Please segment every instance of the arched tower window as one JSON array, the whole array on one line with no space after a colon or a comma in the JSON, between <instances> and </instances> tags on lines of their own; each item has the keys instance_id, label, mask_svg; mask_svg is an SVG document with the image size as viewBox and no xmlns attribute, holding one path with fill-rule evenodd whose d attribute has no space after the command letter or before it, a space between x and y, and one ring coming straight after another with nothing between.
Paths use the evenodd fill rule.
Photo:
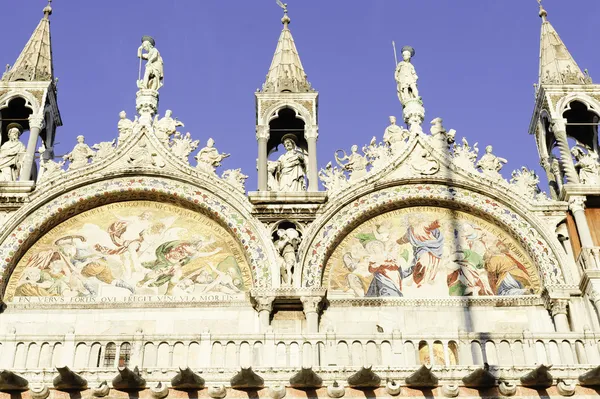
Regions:
<instances>
[{"instance_id":1,"label":"arched tower window","mask_svg":"<svg viewBox=\"0 0 600 399\"><path fill-rule=\"evenodd\" d=\"M583 146L586 148L598 153L598 127L599 117L584 104L578 101L574 101L570 103L569 108L563 113L563 117L567 120L567 136L571 139L570 145L572 148L574 144Z\"/></svg>"},{"instance_id":2,"label":"arched tower window","mask_svg":"<svg viewBox=\"0 0 600 399\"><path fill-rule=\"evenodd\" d=\"M108 343L105 350L103 366L107 368L110 367L114 367L116 358L116 347L115 343L111 342L112 343Z\"/></svg>"},{"instance_id":3,"label":"arched tower window","mask_svg":"<svg viewBox=\"0 0 600 399\"><path fill-rule=\"evenodd\" d=\"M278 150L278 146L282 144L283 137L292 133L296 138L296 145L303 150L307 152L307 142L304 136L304 131L305 125L304 121L298 118L295 111L290 108L284 108L279 111L278 116L269 123L270 135L267 145L268 153L270 154Z\"/></svg>"}]
</instances>

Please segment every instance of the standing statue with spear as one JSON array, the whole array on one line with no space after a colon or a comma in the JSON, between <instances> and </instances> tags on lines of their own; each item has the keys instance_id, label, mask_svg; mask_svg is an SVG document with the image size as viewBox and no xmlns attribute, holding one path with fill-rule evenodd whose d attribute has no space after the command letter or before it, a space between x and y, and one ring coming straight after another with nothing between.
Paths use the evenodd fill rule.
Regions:
<instances>
[{"instance_id":1,"label":"standing statue with spear","mask_svg":"<svg viewBox=\"0 0 600 399\"><path fill-rule=\"evenodd\" d=\"M155 47L155 40L149 36L142 36L142 44L138 49L138 58L140 59L138 79L137 85L139 89L147 89L156 91L163 86L164 73L163 60L159 52ZM142 61L143 59L147 60L143 77L142 76Z\"/></svg>"}]
</instances>

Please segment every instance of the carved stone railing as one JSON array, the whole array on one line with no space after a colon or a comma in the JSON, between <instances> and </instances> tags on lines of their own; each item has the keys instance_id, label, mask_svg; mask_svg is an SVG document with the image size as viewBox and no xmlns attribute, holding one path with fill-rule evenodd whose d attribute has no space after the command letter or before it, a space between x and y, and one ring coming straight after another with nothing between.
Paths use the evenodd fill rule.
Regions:
<instances>
[{"instance_id":1,"label":"carved stone railing","mask_svg":"<svg viewBox=\"0 0 600 399\"><path fill-rule=\"evenodd\" d=\"M581 249L580 254L578 258L578 263L582 270L600 270L600 247L595 247L585 248L585 247Z\"/></svg>"},{"instance_id":2,"label":"carved stone railing","mask_svg":"<svg viewBox=\"0 0 600 399\"><path fill-rule=\"evenodd\" d=\"M103 378L115 373L117 367L138 366L145 373L156 377L157 382L188 366L220 380L219 375L234 373L241 366L292 374L303 366L321 370L357 370L364 365L372 365L375 369L400 372L416 368L422 364L431 364L440 370L440 378L458 368L462 370L487 363L511 375L511 370L532 367L537 364L552 364L556 367L587 367L600 361L600 334L590 333L460 333L440 335L408 335L395 332L370 335L340 335L332 332L304 335L276 334L270 333L246 335L212 335L208 332L193 336L144 335L140 333L129 336L82 336L70 334L63 336L26 336L11 334L3 336L0 361L2 368L41 379L56 366L68 366L75 371L90 373Z\"/></svg>"}]
</instances>

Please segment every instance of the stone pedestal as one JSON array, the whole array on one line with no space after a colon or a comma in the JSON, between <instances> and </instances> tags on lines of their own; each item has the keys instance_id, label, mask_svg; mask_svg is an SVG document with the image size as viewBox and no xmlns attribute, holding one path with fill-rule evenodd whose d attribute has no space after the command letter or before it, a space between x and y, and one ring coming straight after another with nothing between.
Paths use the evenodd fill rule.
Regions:
<instances>
[{"instance_id":1,"label":"stone pedestal","mask_svg":"<svg viewBox=\"0 0 600 399\"><path fill-rule=\"evenodd\" d=\"M159 97L159 92L155 90L145 89L140 89L136 95L136 109L140 116L139 120L140 124L152 124L152 120L153 116L157 113L158 109Z\"/></svg>"},{"instance_id":2,"label":"stone pedestal","mask_svg":"<svg viewBox=\"0 0 600 399\"><path fill-rule=\"evenodd\" d=\"M419 98L414 99L406 100L403 105L403 115L405 123L407 124L411 133L423 133L422 124L424 120L425 115L425 111L422 100Z\"/></svg>"}]
</instances>

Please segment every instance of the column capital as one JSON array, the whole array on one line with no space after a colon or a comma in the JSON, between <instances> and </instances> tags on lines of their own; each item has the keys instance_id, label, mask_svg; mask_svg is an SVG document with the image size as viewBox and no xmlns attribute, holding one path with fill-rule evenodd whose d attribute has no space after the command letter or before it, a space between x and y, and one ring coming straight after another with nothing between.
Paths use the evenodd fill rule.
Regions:
<instances>
[{"instance_id":1,"label":"column capital","mask_svg":"<svg viewBox=\"0 0 600 399\"><path fill-rule=\"evenodd\" d=\"M275 296L255 296L253 297L255 304L255 309L259 312L263 311L267 311L271 314L273 307L273 303L275 299Z\"/></svg>"},{"instance_id":2,"label":"column capital","mask_svg":"<svg viewBox=\"0 0 600 399\"><path fill-rule=\"evenodd\" d=\"M256 139L258 140L262 139L267 140L270 138L270 129L269 125L257 125L256 128Z\"/></svg>"},{"instance_id":3,"label":"column capital","mask_svg":"<svg viewBox=\"0 0 600 399\"><path fill-rule=\"evenodd\" d=\"M30 129L32 129L36 128L40 130L42 130L43 129L45 124L44 115L33 115L33 114L28 117Z\"/></svg>"},{"instance_id":4,"label":"column capital","mask_svg":"<svg viewBox=\"0 0 600 399\"><path fill-rule=\"evenodd\" d=\"M552 121L552 129L554 134L561 133L566 133L566 127L567 119L563 118L554 118Z\"/></svg>"},{"instance_id":5,"label":"column capital","mask_svg":"<svg viewBox=\"0 0 600 399\"><path fill-rule=\"evenodd\" d=\"M574 213L579 211L583 211L585 208L586 197L584 196L574 196L569 199L569 210Z\"/></svg>"},{"instance_id":6,"label":"column capital","mask_svg":"<svg viewBox=\"0 0 600 399\"><path fill-rule=\"evenodd\" d=\"M300 299L303 305L303 311L305 315L309 313L319 313L321 306L322 300L323 298L319 296L302 296Z\"/></svg>"},{"instance_id":7,"label":"column capital","mask_svg":"<svg viewBox=\"0 0 600 399\"><path fill-rule=\"evenodd\" d=\"M567 315L567 309L569 302L567 299L551 299L550 302L550 309L552 316L553 317L554 317L560 314Z\"/></svg>"},{"instance_id":8,"label":"column capital","mask_svg":"<svg viewBox=\"0 0 600 399\"><path fill-rule=\"evenodd\" d=\"M316 126L311 126L305 127L305 130L304 135L306 139L317 139L318 137L318 126L314 125Z\"/></svg>"}]
</instances>

